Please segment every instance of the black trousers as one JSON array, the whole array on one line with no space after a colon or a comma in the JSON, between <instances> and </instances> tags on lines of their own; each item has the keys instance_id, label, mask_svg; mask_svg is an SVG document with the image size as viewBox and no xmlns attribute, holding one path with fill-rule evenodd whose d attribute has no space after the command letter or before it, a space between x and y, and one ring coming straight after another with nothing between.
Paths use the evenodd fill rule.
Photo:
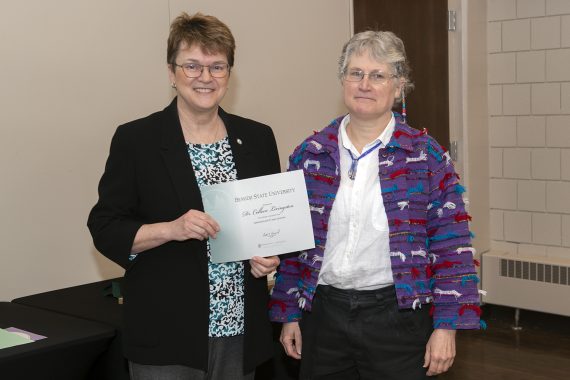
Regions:
<instances>
[{"instance_id":1,"label":"black trousers","mask_svg":"<svg viewBox=\"0 0 570 380\"><path fill-rule=\"evenodd\" d=\"M300 323L302 335L302 355L300 379L345 380L359 379L364 380L418 380L428 378L423 364L426 344L433 330L432 319L429 315L429 306L424 305L422 309L399 311L394 286L369 291L342 290L329 286L318 285L311 312L305 312Z\"/></svg>"}]
</instances>

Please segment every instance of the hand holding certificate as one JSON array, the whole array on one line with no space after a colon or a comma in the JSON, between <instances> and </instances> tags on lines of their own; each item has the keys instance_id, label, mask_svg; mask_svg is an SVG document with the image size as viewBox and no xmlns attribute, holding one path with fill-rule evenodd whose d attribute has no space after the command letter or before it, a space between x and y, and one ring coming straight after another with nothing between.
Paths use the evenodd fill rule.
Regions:
<instances>
[{"instance_id":1,"label":"hand holding certificate","mask_svg":"<svg viewBox=\"0 0 570 380\"><path fill-rule=\"evenodd\" d=\"M254 256L266 257L306 249L314 248L314 238L306 187L302 170L288 172L202 187L201 191L205 212L212 216L219 224L221 228L216 239L210 239L211 257L213 262L217 263L250 259Z\"/></svg>"}]
</instances>

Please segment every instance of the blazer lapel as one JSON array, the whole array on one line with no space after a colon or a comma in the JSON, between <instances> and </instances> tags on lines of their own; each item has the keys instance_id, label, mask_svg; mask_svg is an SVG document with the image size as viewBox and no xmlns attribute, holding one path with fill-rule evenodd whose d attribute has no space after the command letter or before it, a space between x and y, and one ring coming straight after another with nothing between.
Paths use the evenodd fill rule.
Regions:
<instances>
[{"instance_id":1,"label":"blazer lapel","mask_svg":"<svg viewBox=\"0 0 570 380\"><path fill-rule=\"evenodd\" d=\"M237 123L235 119L234 119L222 109L220 107L219 114L225 125L228 135L228 139L233 155L237 173L238 179L244 179L253 177L260 174L256 170L257 166L255 162L254 147L257 141L254 141L242 132L242 126Z\"/></svg>"},{"instance_id":2,"label":"blazer lapel","mask_svg":"<svg viewBox=\"0 0 570 380\"><path fill-rule=\"evenodd\" d=\"M181 215L191 209L204 210L200 192L185 142L177 111L176 97L172 102L163 112L163 119L161 122L162 141L161 139L161 152L164 162L172 181L172 185L174 188L178 198L181 210ZM199 243L204 245L204 255L198 255L197 259L200 263L199 267L207 277L208 273L208 263L206 253L206 242L203 241Z\"/></svg>"},{"instance_id":3,"label":"blazer lapel","mask_svg":"<svg viewBox=\"0 0 570 380\"><path fill-rule=\"evenodd\" d=\"M190 161L178 115L175 98L171 104L163 111L164 116L164 120L161 127L162 131L161 152L167 169L169 173L180 203L181 211L185 212L191 209L198 209L203 211L203 206L198 185L192 165Z\"/></svg>"},{"instance_id":4,"label":"blazer lapel","mask_svg":"<svg viewBox=\"0 0 570 380\"><path fill-rule=\"evenodd\" d=\"M228 135L228 139L232 152L236 169L238 180L250 178L259 174L255 160L255 155L253 150L255 146L256 142L243 132L243 125L237 120L229 115L220 107L219 110L219 115L224 123ZM249 260L244 260L244 269L246 274L250 273L251 268ZM250 275L245 275L245 281L249 283L253 277Z\"/></svg>"}]
</instances>

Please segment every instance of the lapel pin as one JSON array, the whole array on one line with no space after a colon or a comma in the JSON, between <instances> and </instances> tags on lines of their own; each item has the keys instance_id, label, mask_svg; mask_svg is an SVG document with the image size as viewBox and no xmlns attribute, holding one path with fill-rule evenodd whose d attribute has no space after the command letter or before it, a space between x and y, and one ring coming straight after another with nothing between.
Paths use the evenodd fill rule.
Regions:
<instances>
[{"instance_id":1,"label":"lapel pin","mask_svg":"<svg viewBox=\"0 0 570 380\"><path fill-rule=\"evenodd\" d=\"M239 145L242 145L242 140L239 138L237 138L236 141Z\"/></svg>"}]
</instances>

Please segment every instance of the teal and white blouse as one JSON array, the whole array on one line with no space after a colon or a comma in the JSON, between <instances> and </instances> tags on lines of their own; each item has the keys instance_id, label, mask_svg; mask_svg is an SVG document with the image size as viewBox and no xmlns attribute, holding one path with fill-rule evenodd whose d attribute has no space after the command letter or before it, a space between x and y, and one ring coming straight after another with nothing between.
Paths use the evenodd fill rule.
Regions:
<instances>
[{"instance_id":1,"label":"teal and white blouse","mask_svg":"<svg viewBox=\"0 0 570 380\"><path fill-rule=\"evenodd\" d=\"M210 246L208 241L207 249L210 299L209 332L209 337L223 337L239 335L244 333L244 267L243 262L220 263L212 263L210 257ZM227 137L219 141L209 144L188 144L188 151L199 186L210 185L237 180L237 173L233 156Z\"/></svg>"}]
</instances>

